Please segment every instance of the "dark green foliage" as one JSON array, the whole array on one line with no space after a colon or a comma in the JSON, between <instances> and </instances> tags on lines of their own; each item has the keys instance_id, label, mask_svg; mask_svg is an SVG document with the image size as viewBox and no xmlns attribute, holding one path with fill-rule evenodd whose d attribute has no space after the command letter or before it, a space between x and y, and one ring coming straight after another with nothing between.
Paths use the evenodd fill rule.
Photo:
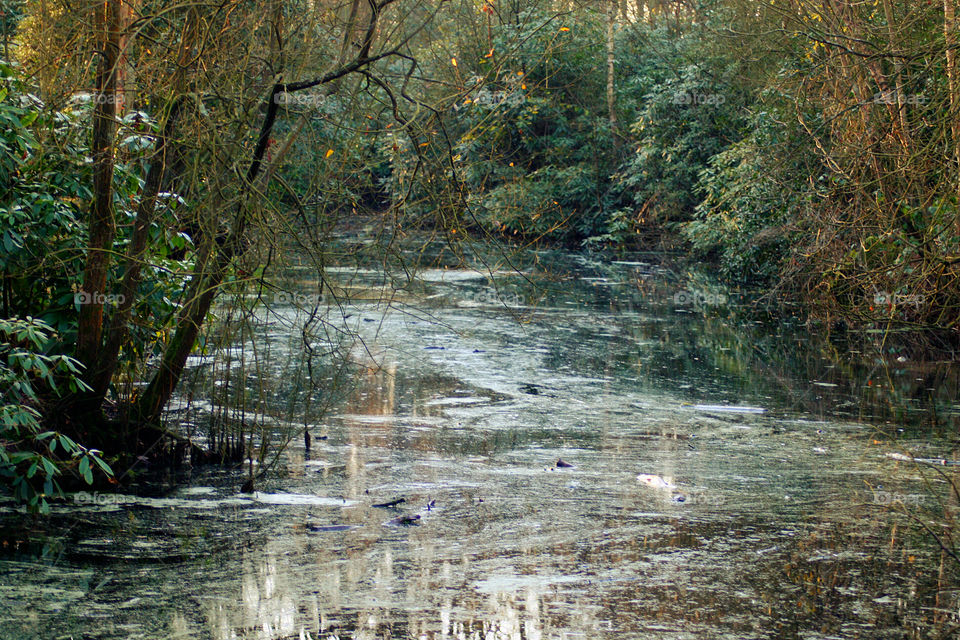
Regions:
<instances>
[{"instance_id":1,"label":"dark green foliage","mask_svg":"<svg viewBox=\"0 0 960 640\"><path fill-rule=\"evenodd\" d=\"M93 484L93 469L98 468L109 477L113 472L97 450L87 449L64 434L51 431L41 432L42 405L65 390L75 393L85 388L76 361L66 356L48 354L54 343L52 329L40 320L26 319L0 320L0 440L0 481L9 485L15 498L25 503L31 510L48 511L48 498L63 495L57 478L65 471L75 472L88 484Z\"/></svg>"},{"instance_id":2,"label":"dark green foliage","mask_svg":"<svg viewBox=\"0 0 960 640\"><path fill-rule=\"evenodd\" d=\"M65 351L75 338L78 302L76 297L84 256L86 230L82 222L92 197L90 165L87 156L91 104L81 97L63 110L50 110L16 77L16 68L6 64L0 65L4 85L0 90L0 177L5 188L0 195L0 275L2 279L2 316L39 317L55 329ZM190 237L178 229L176 211L184 202L177 194L163 193L151 229L150 260L136 311L144 316L168 317L174 307L170 298L182 289L182 279L171 275L183 265L175 259L191 242ZM124 252L131 232L155 127L147 114L134 111L123 118L118 139L114 200L120 232L114 249L119 256ZM126 356L132 357L155 337L151 332L140 333ZM131 328L136 335L146 323L135 322ZM115 271L121 269L119 261L114 262Z\"/></svg>"},{"instance_id":3,"label":"dark green foliage","mask_svg":"<svg viewBox=\"0 0 960 640\"><path fill-rule=\"evenodd\" d=\"M517 22L499 25L494 34L494 50L515 52L501 70L456 104L449 127L457 132L459 143L454 150L462 168L460 176L469 195L467 200L480 225L505 234L576 242L601 235L605 240L621 241L619 222L624 198L613 190L612 175L619 163L622 141L610 127L605 99L605 60L603 15L587 9L575 21L531 10L518 17ZM484 59L479 47L464 56Z\"/></svg>"},{"instance_id":4,"label":"dark green foliage","mask_svg":"<svg viewBox=\"0 0 960 640\"><path fill-rule=\"evenodd\" d=\"M482 225L509 235L582 242L588 246L616 246L629 243L638 231L689 221L701 201L700 176L713 158L745 135L750 95L739 80L740 66L731 54L713 53L703 46L703 33L693 28L686 34L642 23L619 26L614 42L617 131L611 127L606 100L606 18L599 11L584 9L570 22L545 14L528 13L515 25L500 25L496 38L497 50L513 48L517 53L507 68L455 106L451 118L461 143L455 148L463 168L460 175L470 195L468 200Z\"/></svg>"},{"instance_id":5,"label":"dark green foliage","mask_svg":"<svg viewBox=\"0 0 960 640\"><path fill-rule=\"evenodd\" d=\"M700 198L692 220L682 225L683 234L700 255L717 259L721 276L727 280L742 283L768 283L777 276L790 254L791 244L796 238L796 224L810 198L796 179L815 166L815 159L806 153L798 132L786 130L782 125L783 115L759 110L751 119L750 134L709 159L708 165L699 172L697 192Z\"/></svg>"},{"instance_id":6,"label":"dark green foliage","mask_svg":"<svg viewBox=\"0 0 960 640\"><path fill-rule=\"evenodd\" d=\"M745 111L749 98L738 80L738 65L732 55L710 54L698 29L679 36L664 29L639 26L632 31L633 50L646 54L648 62L635 68L632 86L643 93L638 98L638 113L632 128L636 153L619 171L620 186L630 193L636 207L645 211L645 217L662 224L688 221L701 200L699 184L702 172L714 156L723 152L743 134L745 127Z\"/></svg>"},{"instance_id":7,"label":"dark green foliage","mask_svg":"<svg viewBox=\"0 0 960 640\"><path fill-rule=\"evenodd\" d=\"M69 333L72 329L64 312L73 308L71 285L78 271L82 245L81 208L90 197L89 170L74 134L76 122L71 112L50 114L44 112L43 104L20 83L12 66L0 64L3 85L0 90L0 177L4 188L0 196L0 217L2 232L0 243L0 276L2 280L2 315L34 315L42 317L59 331ZM43 142L44 138L56 141L57 146Z\"/></svg>"}]
</instances>

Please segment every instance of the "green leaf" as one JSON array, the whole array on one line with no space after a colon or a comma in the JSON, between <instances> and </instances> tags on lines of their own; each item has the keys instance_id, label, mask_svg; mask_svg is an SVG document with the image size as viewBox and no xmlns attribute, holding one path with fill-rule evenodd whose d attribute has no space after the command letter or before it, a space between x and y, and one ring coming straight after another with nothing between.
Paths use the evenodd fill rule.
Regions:
<instances>
[{"instance_id":1,"label":"green leaf","mask_svg":"<svg viewBox=\"0 0 960 640\"><path fill-rule=\"evenodd\" d=\"M60 472L55 465L50 460L45 457L41 457L45 472L48 477L52 477L58 474Z\"/></svg>"},{"instance_id":2,"label":"green leaf","mask_svg":"<svg viewBox=\"0 0 960 640\"><path fill-rule=\"evenodd\" d=\"M94 461L107 475L111 476L115 475L108 463L97 456L92 456Z\"/></svg>"},{"instance_id":3,"label":"green leaf","mask_svg":"<svg viewBox=\"0 0 960 640\"><path fill-rule=\"evenodd\" d=\"M58 437L61 445L65 450L67 452L75 455L79 450L78 445L71 439L67 435L60 434Z\"/></svg>"}]
</instances>

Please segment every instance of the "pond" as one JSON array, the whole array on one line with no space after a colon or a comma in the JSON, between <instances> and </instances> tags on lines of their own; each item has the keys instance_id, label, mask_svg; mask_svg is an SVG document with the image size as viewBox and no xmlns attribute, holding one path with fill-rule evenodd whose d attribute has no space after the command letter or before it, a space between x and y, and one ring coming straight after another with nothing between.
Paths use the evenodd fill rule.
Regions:
<instances>
[{"instance_id":1,"label":"pond","mask_svg":"<svg viewBox=\"0 0 960 640\"><path fill-rule=\"evenodd\" d=\"M959 622L955 563L916 522L938 530L957 502L943 503L953 466L912 460L953 461L959 413L956 364L870 337L813 335L797 323L742 321L736 312L744 298L703 288L671 271L661 255L602 262L556 251L525 254L520 269L428 269L390 305L371 297L347 296L336 310L363 339L352 347L353 381L321 422L311 425L312 447L293 439L276 471L251 494L239 493L243 472L199 467L163 494L77 494L35 522L5 502L0 581L0 638L23 638L312 638L920 638ZM375 290L384 280L381 272L331 269L326 275L343 291ZM266 332L281 343L287 337L280 322Z\"/></svg>"}]
</instances>

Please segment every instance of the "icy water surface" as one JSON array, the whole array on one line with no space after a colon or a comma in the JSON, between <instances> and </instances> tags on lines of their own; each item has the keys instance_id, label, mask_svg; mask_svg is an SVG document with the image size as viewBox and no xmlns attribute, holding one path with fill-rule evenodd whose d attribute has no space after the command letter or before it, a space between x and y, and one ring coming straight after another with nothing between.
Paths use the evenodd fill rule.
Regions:
<instances>
[{"instance_id":1,"label":"icy water surface","mask_svg":"<svg viewBox=\"0 0 960 640\"><path fill-rule=\"evenodd\" d=\"M957 422L956 372L951 362L914 362L909 352L862 353L789 327L734 326L707 307L724 301L704 297L689 303L687 285L643 260L597 265L560 257L549 272L534 266L520 274L437 269L423 274L426 284L393 310L361 296L345 305L363 339L357 385L322 424L313 425L310 451L297 439L288 451L281 472L248 496L238 492L241 474L196 469L187 485L161 496L83 494L58 507L47 525L6 530L0 569L0 638L457 638L564 639L585 638L913 638L957 620L954 568L901 511L935 520L945 477L903 456L953 460ZM330 272L345 286L376 288L377 273Z\"/></svg>"}]
</instances>

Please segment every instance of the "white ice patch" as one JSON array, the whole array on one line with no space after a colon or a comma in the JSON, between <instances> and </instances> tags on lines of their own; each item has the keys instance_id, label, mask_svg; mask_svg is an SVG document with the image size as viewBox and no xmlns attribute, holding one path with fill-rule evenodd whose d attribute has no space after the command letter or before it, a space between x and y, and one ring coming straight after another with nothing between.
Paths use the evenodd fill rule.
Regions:
<instances>
[{"instance_id":1,"label":"white ice patch","mask_svg":"<svg viewBox=\"0 0 960 640\"><path fill-rule=\"evenodd\" d=\"M739 406L718 405L706 404L698 404L693 406L694 410L716 412L735 413L758 414L766 413L766 409L761 407Z\"/></svg>"},{"instance_id":2,"label":"white ice patch","mask_svg":"<svg viewBox=\"0 0 960 640\"><path fill-rule=\"evenodd\" d=\"M676 489L676 485L671 481L660 476L651 474L639 474L637 477L638 481L647 486L652 488L670 490Z\"/></svg>"},{"instance_id":3,"label":"white ice patch","mask_svg":"<svg viewBox=\"0 0 960 640\"><path fill-rule=\"evenodd\" d=\"M253 497L255 501L267 504L284 505L309 505L332 506L352 506L358 503L356 501L339 498L301 494L276 493L274 494L256 492Z\"/></svg>"}]
</instances>

